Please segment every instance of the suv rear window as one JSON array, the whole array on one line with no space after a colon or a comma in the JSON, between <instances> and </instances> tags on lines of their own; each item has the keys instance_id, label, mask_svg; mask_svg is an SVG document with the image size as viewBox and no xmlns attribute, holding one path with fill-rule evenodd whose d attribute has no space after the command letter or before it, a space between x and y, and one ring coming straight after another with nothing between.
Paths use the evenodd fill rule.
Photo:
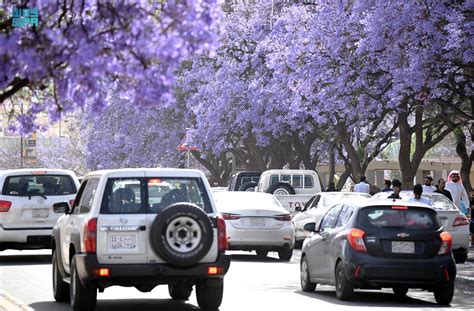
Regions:
<instances>
[{"instance_id":1,"label":"suv rear window","mask_svg":"<svg viewBox=\"0 0 474 311\"><path fill-rule=\"evenodd\" d=\"M419 230L436 230L441 227L435 211L430 209L425 208L400 206L384 206L382 207L366 207L360 210L357 217L357 223L364 228L375 228L373 229L388 228L412 229Z\"/></svg>"},{"instance_id":2,"label":"suv rear window","mask_svg":"<svg viewBox=\"0 0 474 311\"><path fill-rule=\"evenodd\" d=\"M2 195L13 196L33 196L37 195L46 196L59 196L75 194L77 191L76 186L70 175L46 175L26 175L10 176L6 178L2 191Z\"/></svg>"},{"instance_id":3,"label":"suv rear window","mask_svg":"<svg viewBox=\"0 0 474 311\"><path fill-rule=\"evenodd\" d=\"M126 214L157 213L164 208L172 204L182 202L193 203L208 213L212 213L212 207L204 185L200 178L155 177L157 178L110 178L107 182L101 207L101 214Z\"/></svg>"}]
</instances>

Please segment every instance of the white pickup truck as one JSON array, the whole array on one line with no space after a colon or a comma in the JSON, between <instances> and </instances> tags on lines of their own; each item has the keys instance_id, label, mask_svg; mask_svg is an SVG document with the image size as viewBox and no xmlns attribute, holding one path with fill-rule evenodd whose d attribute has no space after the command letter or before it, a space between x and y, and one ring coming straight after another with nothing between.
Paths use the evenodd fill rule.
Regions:
<instances>
[{"instance_id":1,"label":"white pickup truck","mask_svg":"<svg viewBox=\"0 0 474 311\"><path fill-rule=\"evenodd\" d=\"M317 193L321 192L322 190L320 178L317 172L312 170L273 169L275 170L270 170L264 171L260 177L258 185L256 189L257 192L265 192L273 194L279 201L290 213L294 214L302 209L306 202Z\"/></svg>"}]
</instances>

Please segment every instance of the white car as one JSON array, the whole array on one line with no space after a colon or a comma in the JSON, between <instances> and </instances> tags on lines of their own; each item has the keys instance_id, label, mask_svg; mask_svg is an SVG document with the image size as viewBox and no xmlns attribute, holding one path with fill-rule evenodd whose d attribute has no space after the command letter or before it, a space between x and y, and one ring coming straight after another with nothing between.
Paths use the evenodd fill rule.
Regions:
<instances>
[{"instance_id":1,"label":"white car","mask_svg":"<svg viewBox=\"0 0 474 311\"><path fill-rule=\"evenodd\" d=\"M69 170L47 169L17 169L0 171L0 250L11 249L28 249L51 248L51 232L57 220L61 215L53 212L53 204L60 202L66 202L73 201L79 186L79 182L74 172Z\"/></svg>"},{"instance_id":2,"label":"white car","mask_svg":"<svg viewBox=\"0 0 474 311\"><path fill-rule=\"evenodd\" d=\"M469 221L467 217L459 211L459 209L454 205L452 201L442 194L438 193L423 193L422 196L428 198L432 203L432 207L436 210L443 225L443 228L450 233L453 239L453 243L452 247L453 253L456 263L464 263L467 259L469 251L470 236L469 235ZM400 191L400 197L404 200L408 200L413 197L413 191ZM392 194L392 192L379 192L372 197L377 198L386 198Z\"/></svg>"},{"instance_id":3,"label":"white car","mask_svg":"<svg viewBox=\"0 0 474 311\"><path fill-rule=\"evenodd\" d=\"M308 201L300 212L292 217L295 228L295 239L297 246L300 246L305 239L310 233L310 232L304 230L304 225L311 222L318 224L321 219L330 208L335 205L342 202L361 198L369 199L373 197L367 193L351 192L323 192L313 196L309 201Z\"/></svg>"},{"instance_id":4,"label":"white car","mask_svg":"<svg viewBox=\"0 0 474 311\"><path fill-rule=\"evenodd\" d=\"M255 250L259 256L266 256L269 251L277 251L281 260L288 261L292 258L294 239L294 229L291 220L291 216L271 194L252 192L217 192L213 194L218 210L226 221L229 249L234 250L245 250L250 251Z\"/></svg>"}]
</instances>

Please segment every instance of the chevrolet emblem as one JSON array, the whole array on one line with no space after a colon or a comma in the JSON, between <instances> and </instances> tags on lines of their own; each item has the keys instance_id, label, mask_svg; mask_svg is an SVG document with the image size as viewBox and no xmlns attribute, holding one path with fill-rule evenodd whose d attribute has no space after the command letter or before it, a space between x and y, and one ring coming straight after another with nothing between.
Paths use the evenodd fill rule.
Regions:
<instances>
[{"instance_id":1,"label":"chevrolet emblem","mask_svg":"<svg viewBox=\"0 0 474 311\"><path fill-rule=\"evenodd\" d=\"M405 238L410 236L410 234L406 233L400 233L396 235L398 236L397 237Z\"/></svg>"}]
</instances>

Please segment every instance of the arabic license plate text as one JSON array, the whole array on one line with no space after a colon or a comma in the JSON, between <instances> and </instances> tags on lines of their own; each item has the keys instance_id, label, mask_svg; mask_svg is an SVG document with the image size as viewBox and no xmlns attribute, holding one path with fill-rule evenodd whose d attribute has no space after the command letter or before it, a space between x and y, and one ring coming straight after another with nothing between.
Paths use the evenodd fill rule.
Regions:
<instances>
[{"instance_id":1,"label":"arabic license plate text","mask_svg":"<svg viewBox=\"0 0 474 311\"><path fill-rule=\"evenodd\" d=\"M47 209L35 209L33 210L32 211L32 218L45 218L49 217L49 210Z\"/></svg>"},{"instance_id":2,"label":"arabic license plate text","mask_svg":"<svg viewBox=\"0 0 474 311\"><path fill-rule=\"evenodd\" d=\"M131 249L136 248L136 236L134 235L114 235L109 237L109 248L112 249Z\"/></svg>"},{"instance_id":3,"label":"arabic license plate text","mask_svg":"<svg viewBox=\"0 0 474 311\"><path fill-rule=\"evenodd\" d=\"M415 246L414 242L404 242L392 241L392 253L409 254L414 254L415 252Z\"/></svg>"},{"instance_id":4,"label":"arabic license plate text","mask_svg":"<svg viewBox=\"0 0 474 311\"><path fill-rule=\"evenodd\" d=\"M258 227L264 227L265 225L265 219L263 218L250 218L250 226L255 227L253 226Z\"/></svg>"}]
</instances>

